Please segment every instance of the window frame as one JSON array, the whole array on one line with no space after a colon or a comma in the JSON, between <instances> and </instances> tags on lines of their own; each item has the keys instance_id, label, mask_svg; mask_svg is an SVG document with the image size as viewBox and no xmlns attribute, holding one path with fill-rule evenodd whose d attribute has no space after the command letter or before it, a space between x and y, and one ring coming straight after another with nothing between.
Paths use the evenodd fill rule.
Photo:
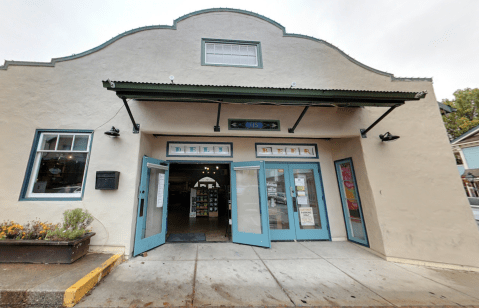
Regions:
<instances>
[{"instance_id":1,"label":"window frame","mask_svg":"<svg viewBox=\"0 0 479 308\"><path fill-rule=\"evenodd\" d=\"M202 38L201 43L201 66L213 66L228 67L251 68L262 69L263 67L262 53L261 44L259 41L252 41L232 40L220 39ZM206 51L205 44L207 43L212 43L238 45L247 45L256 47L257 55L256 53L257 59L257 66L247 65L222 64L216 64L206 63Z\"/></svg>"},{"instance_id":2,"label":"window frame","mask_svg":"<svg viewBox=\"0 0 479 308\"><path fill-rule=\"evenodd\" d=\"M93 140L94 130L46 129L36 129L32 146L26 170L22 187L20 194L19 201L81 201L84 195L86 179ZM63 153L70 152L87 153L82 183L82 189L80 194L67 193L49 194L45 194L33 193L33 182L32 178L38 174L40 160L37 159L38 154L43 152L56 152ZM38 149L41 145L42 137L45 134L72 135L88 135L89 139L86 151L64 150L56 150L54 151L42 150Z\"/></svg>"}]
</instances>

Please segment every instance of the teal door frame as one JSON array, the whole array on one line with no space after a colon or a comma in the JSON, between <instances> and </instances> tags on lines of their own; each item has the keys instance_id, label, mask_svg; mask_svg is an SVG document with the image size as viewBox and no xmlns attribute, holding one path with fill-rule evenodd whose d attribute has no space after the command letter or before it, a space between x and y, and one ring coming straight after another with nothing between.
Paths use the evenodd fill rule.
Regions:
<instances>
[{"instance_id":1,"label":"teal door frame","mask_svg":"<svg viewBox=\"0 0 479 308\"><path fill-rule=\"evenodd\" d=\"M137 216L135 239L133 255L134 256L161 245L165 243L166 239L167 215L168 193L169 164L168 162L144 156L142 163L139 197ZM144 238L144 236L146 229L146 223L148 212L148 200L150 176L150 169L147 164L160 165L168 169L165 170L165 180L163 194L162 221L161 232L157 234Z\"/></svg>"},{"instance_id":2,"label":"teal door frame","mask_svg":"<svg viewBox=\"0 0 479 308\"><path fill-rule=\"evenodd\" d=\"M335 161L335 166L340 194L342 204L343 214L347 232L347 236L350 241L369 247L368 237L363 214L362 207L355 175L354 166L351 158L344 159ZM354 232L352 232L351 227L349 221L349 211L346 196L341 178L340 164L345 162L349 162L351 166L351 171L352 181L355 187L354 194L358 204L358 208L365 239L354 237Z\"/></svg>"},{"instance_id":3,"label":"teal door frame","mask_svg":"<svg viewBox=\"0 0 479 308\"><path fill-rule=\"evenodd\" d=\"M289 188L290 184L290 177L291 173L289 171L288 164L279 162L266 162L266 169L280 169L284 169L285 187L286 199L287 203L288 213L288 220L290 228L288 229L270 229L271 240L281 241L282 240L292 240L296 239L295 230L296 230L295 225L295 219L293 213L292 199L291 192ZM269 210L268 215L269 217ZM265 175L266 171L265 169Z\"/></svg>"},{"instance_id":4,"label":"teal door frame","mask_svg":"<svg viewBox=\"0 0 479 308\"><path fill-rule=\"evenodd\" d=\"M290 228L289 230L270 230L271 240L330 240L329 219L328 219L321 174L319 163L313 162L266 162L266 168L271 169L284 169L285 173L285 180L288 209L288 216ZM294 210L293 201L293 197L296 198L296 188L294 182L293 169L313 169L316 189L319 213L320 215L321 229L300 229L299 212ZM292 196L290 186L292 189L293 194Z\"/></svg>"},{"instance_id":5,"label":"teal door frame","mask_svg":"<svg viewBox=\"0 0 479 308\"><path fill-rule=\"evenodd\" d=\"M250 162L235 162L231 163L231 184L232 218L232 242L237 243L271 248L270 240L269 217L267 205L265 170L265 161L252 161ZM238 213L237 192L236 169L251 170L258 170L258 191L260 204L259 204L261 224L261 234L257 233L240 232L238 228Z\"/></svg>"}]
</instances>

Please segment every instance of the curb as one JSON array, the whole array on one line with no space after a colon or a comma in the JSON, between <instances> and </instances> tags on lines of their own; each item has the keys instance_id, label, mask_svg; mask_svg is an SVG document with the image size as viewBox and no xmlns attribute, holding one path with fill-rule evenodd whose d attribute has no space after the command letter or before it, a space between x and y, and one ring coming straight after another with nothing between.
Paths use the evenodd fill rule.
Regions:
<instances>
[{"instance_id":1,"label":"curb","mask_svg":"<svg viewBox=\"0 0 479 308\"><path fill-rule=\"evenodd\" d=\"M63 303L64 307L73 307L77 303L78 303L83 296L92 289L95 285L99 283L101 279L110 273L113 268L122 263L123 259L123 254L117 254L112 256L99 267L95 269L79 280L65 291Z\"/></svg>"}]
</instances>

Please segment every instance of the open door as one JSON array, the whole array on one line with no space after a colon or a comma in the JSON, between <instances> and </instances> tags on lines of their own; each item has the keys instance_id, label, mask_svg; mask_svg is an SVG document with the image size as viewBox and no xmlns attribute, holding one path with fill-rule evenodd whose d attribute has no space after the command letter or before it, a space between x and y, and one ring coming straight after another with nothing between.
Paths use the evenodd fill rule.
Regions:
<instances>
[{"instance_id":1,"label":"open door","mask_svg":"<svg viewBox=\"0 0 479 308\"><path fill-rule=\"evenodd\" d=\"M232 238L233 242L238 243L266 247L270 248L269 223L266 192L265 165L264 161L255 161L251 162L240 162L231 164L231 183L232 205Z\"/></svg>"},{"instance_id":2,"label":"open door","mask_svg":"<svg viewBox=\"0 0 479 308\"><path fill-rule=\"evenodd\" d=\"M166 233L167 204L168 190L168 184L169 166L167 162L144 156L142 164L139 197L134 250L133 255L135 256L141 253L161 245L165 243Z\"/></svg>"}]
</instances>

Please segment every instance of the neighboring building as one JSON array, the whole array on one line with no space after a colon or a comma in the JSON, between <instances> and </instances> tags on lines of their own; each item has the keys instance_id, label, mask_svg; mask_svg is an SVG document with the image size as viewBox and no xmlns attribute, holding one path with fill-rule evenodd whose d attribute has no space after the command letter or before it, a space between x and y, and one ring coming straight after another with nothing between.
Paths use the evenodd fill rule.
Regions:
<instances>
[{"instance_id":1,"label":"neighboring building","mask_svg":"<svg viewBox=\"0 0 479 308\"><path fill-rule=\"evenodd\" d=\"M45 63L7 61L0 69L0 97L1 155L0 202L2 217L22 222L37 218L53 222L60 221L64 210L79 207L87 209L95 216L92 249L98 251L122 251L129 257L162 244L172 237L230 241L226 235L231 218L232 242L269 247L271 240L349 240L368 247L379 255L393 261L479 269L479 235L460 181L450 183L457 172L430 78L400 78L364 65L327 42L307 36L290 34L278 23L255 13L231 9L211 9L192 13L176 19L172 26L149 26L128 31L91 50ZM396 142L387 142L392 136L386 132L401 136Z\"/></svg>"},{"instance_id":2,"label":"neighboring building","mask_svg":"<svg viewBox=\"0 0 479 308\"><path fill-rule=\"evenodd\" d=\"M437 102L441 113L441 115L447 115L456 111L456 109L452 107L447 105L440 102Z\"/></svg>"},{"instance_id":3,"label":"neighboring building","mask_svg":"<svg viewBox=\"0 0 479 308\"><path fill-rule=\"evenodd\" d=\"M465 190L468 197L479 197L479 188L476 182L467 181L465 176L470 173L476 177L479 177L479 126L476 126L457 138L451 141L452 148L455 156L456 156L457 167L463 180Z\"/></svg>"}]
</instances>

